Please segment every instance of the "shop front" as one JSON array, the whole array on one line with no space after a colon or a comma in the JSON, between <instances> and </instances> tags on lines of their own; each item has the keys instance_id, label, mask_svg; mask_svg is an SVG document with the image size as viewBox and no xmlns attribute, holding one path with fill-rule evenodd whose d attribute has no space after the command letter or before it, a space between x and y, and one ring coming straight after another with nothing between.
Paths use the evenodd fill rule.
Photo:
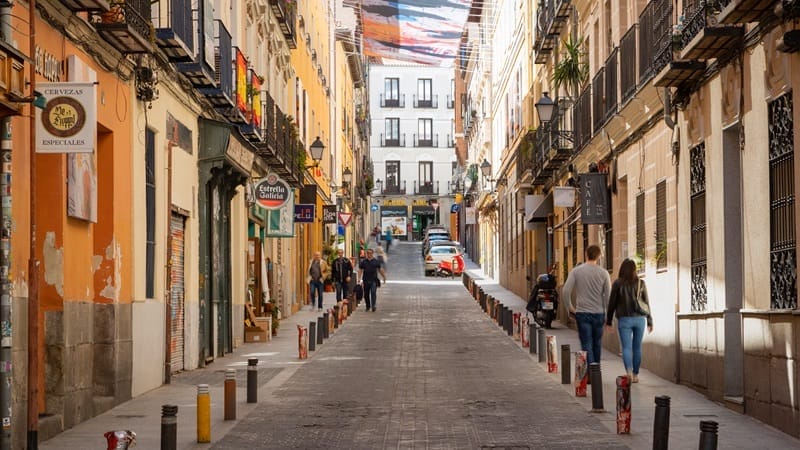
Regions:
<instances>
[{"instance_id":1,"label":"shop front","mask_svg":"<svg viewBox=\"0 0 800 450\"><path fill-rule=\"evenodd\" d=\"M408 207L405 205L382 205L380 212L381 221L380 223L382 236L386 236L387 230L391 231L392 237L394 239L409 240L409 234L410 224L408 220Z\"/></svg>"}]
</instances>

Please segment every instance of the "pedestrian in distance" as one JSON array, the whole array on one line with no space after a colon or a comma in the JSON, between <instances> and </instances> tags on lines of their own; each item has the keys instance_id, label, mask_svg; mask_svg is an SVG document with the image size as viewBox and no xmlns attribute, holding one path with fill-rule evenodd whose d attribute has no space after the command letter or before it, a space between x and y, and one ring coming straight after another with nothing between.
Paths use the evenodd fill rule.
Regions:
<instances>
[{"instance_id":1,"label":"pedestrian in distance","mask_svg":"<svg viewBox=\"0 0 800 450\"><path fill-rule=\"evenodd\" d=\"M329 268L326 262L321 259L321 253L317 250L309 263L307 280L308 280L310 291L310 305L313 310L316 296L318 308L321 312L323 305L323 280L329 275Z\"/></svg>"},{"instance_id":2,"label":"pedestrian in distance","mask_svg":"<svg viewBox=\"0 0 800 450\"><path fill-rule=\"evenodd\" d=\"M587 364L600 363L602 346L601 342L605 320L605 314L610 293L611 280L607 270L598 264L599 259L602 253L600 247L596 245L590 245L586 250L586 259L585 263L575 267L570 272L562 290L562 297L569 313L575 315L582 350L587 351ZM572 298L575 293L575 304L573 307Z\"/></svg>"},{"instance_id":3,"label":"pedestrian in distance","mask_svg":"<svg viewBox=\"0 0 800 450\"><path fill-rule=\"evenodd\" d=\"M389 249L392 244L393 237L392 233L392 229L389 225L386 229L384 237L385 245L385 250L388 255L388 253Z\"/></svg>"},{"instance_id":4,"label":"pedestrian in distance","mask_svg":"<svg viewBox=\"0 0 800 450\"><path fill-rule=\"evenodd\" d=\"M353 271L353 267L349 259L344 256L342 249L337 249L337 257L332 264L332 276L336 293L336 299L337 303L349 297L349 285Z\"/></svg>"},{"instance_id":5,"label":"pedestrian in distance","mask_svg":"<svg viewBox=\"0 0 800 450\"><path fill-rule=\"evenodd\" d=\"M373 249L368 249L366 258L359 263L359 275L362 281L363 293L367 311L376 311L377 295L377 289L380 284L379 274L382 278L384 283L386 282L386 274L380 262L375 258Z\"/></svg>"},{"instance_id":6,"label":"pedestrian in distance","mask_svg":"<svg viewBox=\"0 0 800 450\"><path fill-rule=\"evenodd\" d=\"M371 235L375 238L375 242L377 246L380 246L381 232L380 226L376 225L373 230Z\"/></svg>"},{"instance_id":7,"label":"pedestrian in distance","mask_svg":"<svg viewBox=\"0 0 800 450\"><path fill-rule=\"evenodd\" d=\"M387 268L388 256L384 251L382 247L377 247L375 251L375 258L381 263L381 267L385 269Z\"/></svg>"},{"instance_id":8,"label":"pedestrian in distance","mask_svg":"<svg viewBox=\"0 0 800 450\"><path fill-rule=\"evenodd\" d=\"M632 383L638 383L638 375L642 357L641 346L645 328L652 334L653 325L648 294L645 282L638 278L636 264L632 259L625 259L620 265L618 278L612 284L606 318L606 330L613 334L612 319L616 315L619 334L622 350L622 358L626 372Z\"/></svg>"}]
</instances>

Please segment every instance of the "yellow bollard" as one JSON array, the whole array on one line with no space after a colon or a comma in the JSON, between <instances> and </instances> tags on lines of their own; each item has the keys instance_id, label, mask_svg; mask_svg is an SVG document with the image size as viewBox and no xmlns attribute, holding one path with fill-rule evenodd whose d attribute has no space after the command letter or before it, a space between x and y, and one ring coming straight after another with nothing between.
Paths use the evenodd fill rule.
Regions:
<instances>
[{"instance_id":1,"label":"yellow bollard","mask_svg":"<svg viewBox=\"0 0 800 450\"><path fill-rule=\"evenodd\" d=\"M197 388L197 443L211 443L211 404L209 390L209 386L206 384L200 384Z\"/></svg>"}]
</instances>

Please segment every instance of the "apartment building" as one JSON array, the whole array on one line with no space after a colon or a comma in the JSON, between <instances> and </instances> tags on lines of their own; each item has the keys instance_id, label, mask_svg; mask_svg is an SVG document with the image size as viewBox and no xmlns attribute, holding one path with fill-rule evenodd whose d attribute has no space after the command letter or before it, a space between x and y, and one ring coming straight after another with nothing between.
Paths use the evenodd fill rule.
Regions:
<instances>
[{"instance_id":1,"label":"apartment building","mask_svg":"<svg viewBox=\"0 0 800 450\"><path fill-rule=\"evenodd\" d=\"M454 110L455 104L455 81L452 67L444 67L409 65L372 65L369 69L369 90L372 120L370 150L375 180L372 227L379 226L384 232L389 226L397 238L404 240L420 240L420 233L431 223L443 223L453 230L458 216L453 211L456 183L453 175L456 171Z\"/></svg>"}]
</instances>

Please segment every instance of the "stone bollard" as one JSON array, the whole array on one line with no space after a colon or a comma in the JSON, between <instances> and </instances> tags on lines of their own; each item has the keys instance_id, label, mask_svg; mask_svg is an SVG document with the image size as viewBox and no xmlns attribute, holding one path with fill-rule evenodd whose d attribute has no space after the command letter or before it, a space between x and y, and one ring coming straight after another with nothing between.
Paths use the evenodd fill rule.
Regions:
<instances>
[{"instance_id":1,"label":"stone bollard","mask_svg":"<svg viewBox=\"0 0 800 450\"><path fill-rule=\"evenodd\" d=\"M630 434L631 416L631 401L630 378L626 375L616 377L616 407L617 415L616 419L617 429L617 434Z\"/></svg>"},{"instance_id":2,"label":"stone bollard","mask_svg":"<svg viewBox=\"0 0 800 450\"><path fill-rule=\"evenodd\" d=\"M224 389L224 420L236 420L236 369L227 369L225 374Z\"/></svg>"},{"instance_id":3,"label":"stone bollard","mask_svg":"<svg viewBox=\"0 0 800 450\"><path fill-rule=\"evenodd\" d=\"M259 360L256 358L248 358L247 377L247 403L257 403L258 387L258 381L257 383L258 375L257 367Z\"/></svg>"},{"instance_id":4,"label":"stone bollard","mask_svg":"<svg viewBox=\"0 0 800 450\"><path fill-rule=\"evenodd\" d=\"M569 344L561 345L561 364L562 384L571 384L571 374L570 359L571 353Z\"/></svg>"},{"instance_id":5,"label":"stone bollard","mask_svg":"<svg viewBox=\"0 0 800 450\"><path fill-rule=\"evenodd\" d=\"M668 450L669 434L669 422L671 397L667 396L656 396L655 401L656 406L655 409L653 433L653 450Z\"/></svg>"},{"instance_id":6,"label":"stone bollard","mask_svg":"<svg viewBox=\"0 0 800 450\"><path fill-rule=\"evenodd\" d=\"M589 366L589 373L592 395L592 412L604 412L601 368L599 363L591 363Z\"/></svg>"},{"instance_id":7,"label":"stone bollard","mask_svg":"<svg viewBox=\"0 0 800 450\"><path fill-rule=\"evenodd\" d=\"M178 406L174 405L162 405L161 434L161 450L176 450L177 446L177 418Z\"/></svg>"},{"instance_id":8,"label":"stone bollard","mask_svg":"<svg viewBox=\"0 0 800 450\"><path fill-rule=\"evenodd\" d=\"M197 426L196 424L197 440L198 443L211 443L211 408L209 388L208 384L201 384L197 386Z\"/></svg>"},{"instance_id":9,"label":"stone bollard","mask_svg":"<svg viewBox=\"0 0 800 450\"><path fill-rule=\"evenodd\" d=\"M315 351L316 348L317 334L316 332L317 322L313 321L309 321L309 351Z\"/></svg>"},{"instance_id":10,"label":"stone bollard","mask_svg":"<svg viewBox=\"0 0 800 450\"><path fill-rule=\"evenodd\" d=\"M714 421L700 421L700 429L701 431L699 443L699 450L716 450L718 442L718 422Z\"/></svg>"},{"instance_id":11,"label":"stone bollard","mask_svg":"<svg viewBox=\"0 0 800 450\"><path fill-rule=\"evenodd\" d=\"M545 333L545 329L537 326L537 336L538 358L538 362L542 363L547 361L547 347Z\"/></svg>"}]
</instances>

